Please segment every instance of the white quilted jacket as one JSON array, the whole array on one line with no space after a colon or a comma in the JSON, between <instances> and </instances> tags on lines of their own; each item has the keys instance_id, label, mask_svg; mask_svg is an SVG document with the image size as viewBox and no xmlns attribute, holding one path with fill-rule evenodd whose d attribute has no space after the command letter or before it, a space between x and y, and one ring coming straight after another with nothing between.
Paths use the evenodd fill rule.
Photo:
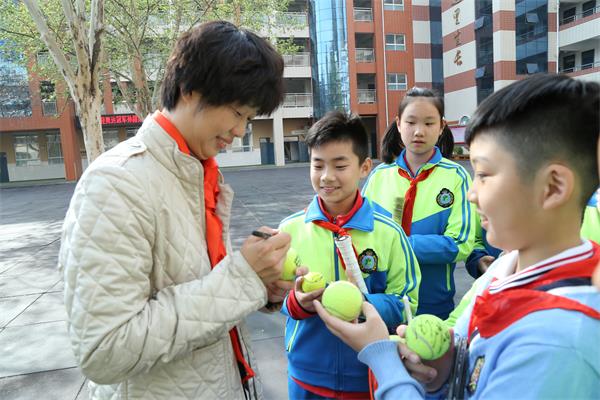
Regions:
<instances>
[{"instance_id":1,"label":"white quilted jacket","mask_svg":"<svg viewBox=\"0 0 600 400\"><path fill-rule=\"evenodd\" d=\"M69 332L76 359L90 381L91 399L243 399L244 395L228 332L233 326L239 326L245 316L265 305L267 299L265 287L238 250L232 251L229 239L229 222L233 191L221 181L217 211L223 223L223 235L229 255L211 271L205 240L205 217L203 187L203 168L199 161L178 151L176 142L149 116L136 136L105 153L87 168L76 188L64 224L58 265L64 272L66 306L69 318ZM253 369L257 370L242 326L241 342ZM262 398L258 378L250 381L251 398Z\"/></svg>"}]
</instances>

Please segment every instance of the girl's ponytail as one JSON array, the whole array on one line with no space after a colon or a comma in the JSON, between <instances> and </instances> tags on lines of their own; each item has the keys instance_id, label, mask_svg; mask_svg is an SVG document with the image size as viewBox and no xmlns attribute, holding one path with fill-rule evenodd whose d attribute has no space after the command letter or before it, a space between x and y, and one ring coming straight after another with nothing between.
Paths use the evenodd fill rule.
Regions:
<instances>
[{"instance_id":1,"label":"girl's ponytail","mask_svg":"<svg viewBox=\"0 0 600 400\"><path fill-rule=\"evenodd\" d=\"M381 155L384 162L389 164L393 163L398 156L404 148L397 125L396 120L393 120L386 130L386 131L382 140L381 151Z\"/></svg>"}]
</instances>

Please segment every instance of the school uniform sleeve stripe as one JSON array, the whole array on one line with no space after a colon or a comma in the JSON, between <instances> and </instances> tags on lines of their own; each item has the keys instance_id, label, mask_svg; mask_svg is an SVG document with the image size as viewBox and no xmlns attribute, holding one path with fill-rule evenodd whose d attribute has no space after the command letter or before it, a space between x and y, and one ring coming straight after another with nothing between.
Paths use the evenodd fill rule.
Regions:
<instances>
[{"instance_id":1,"label":"school uniform sleeve stripe","mask_svg":"<svg viewBox=\"0 0 600 400\"><path fill-rule=\"evenodd\" d=\"M374 215L376 220L391 227L393 229L400 235L403 256L406 262L405 277L405 287L402 293L402 297L406 294L410 293L416 289L418 280L416 270L416 257L402 228L393 220L379 213L375 212Z\"/></svg>"}]
</instances>

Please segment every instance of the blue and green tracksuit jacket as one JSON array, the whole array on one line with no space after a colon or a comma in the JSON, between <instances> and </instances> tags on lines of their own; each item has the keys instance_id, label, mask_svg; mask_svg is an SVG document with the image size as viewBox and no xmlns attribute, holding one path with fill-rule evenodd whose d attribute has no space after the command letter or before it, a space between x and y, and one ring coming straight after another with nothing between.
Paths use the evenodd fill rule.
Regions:
<instances>
[{"instance_id":1,"label":"blue and green tracksuit jacket","mask_svg":"<svg viewBox=\"0 0 600 400\"><path fill-rule=\"evenodd\" d=\"M399 168L404 170L412 177L429 168L436 168L428 178L418 184L409 239L420 265L422 280L420 287L418 314L428 313L446 319L454 307L453 297L455 292L453 273L456 261L465 261L473 249L475 237L475 212L466 198L472 180L466 170L458 164L442 157L436 146L434 156L413 175L405 162L405 149L393 164L381 164L374 169L366 180L362 193L393 214L396 198L405 196L410 184L409 180L400 176L398 172Z\"/></svg>"},{"instance_id":2,"label":"blue and green tracksuit jacket","mask_svg":"<svg viewBox=\"0 0 600 400\"><path fill-rule=\"evenodd\" d=\"M379 206L364 198L362 205L343 227L350 232L369 294L364 297L376 308L390 330L405 321L402 296L407 295L414 313L417 307L420 277L418 262L401 227L390 218L388 213ZM357 359L357 353L330 332L316 314L304 319L295 320L291 317L284 300L283 314L287 315L285 342L288 359L288 373L295 378L310 385L324 387L337 391L368 392L368 368ZM292 235L291 245L298 253L303 264L313 271L322 273L327 282L348 279L337 255L332 232L313 223L316 220L328 220L320 208L317 195L309 207L288 217L281 222L279 229Z\"/></svg>"},{"instance_id":3,"label":"blue and green tracksuit jacket","mask_svg":"<svg viewBox=\"0 0 600 400\"><path fill-rule=\"evenodd\" d=\"M585 209L581 232L581 237L597 242L595 243L600 243L600 210L598 207L598 197L599 195L597 191L591 198L588 203Z\"/></svg>"}]
</instances>

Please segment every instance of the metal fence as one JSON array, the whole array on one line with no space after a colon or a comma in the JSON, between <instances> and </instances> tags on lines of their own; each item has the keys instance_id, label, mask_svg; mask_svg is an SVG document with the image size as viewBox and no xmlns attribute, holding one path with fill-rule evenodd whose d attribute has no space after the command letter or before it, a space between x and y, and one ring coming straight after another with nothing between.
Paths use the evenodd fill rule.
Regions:
<instances>
[{"instance_id":1,"label":"metal fence","mask_svg":"<svg viewBox=\"0 0 600 400\"><path fill-rule=\"evenodd\" d=\"M375 58L374 48L356 48L356 62L366 63L370 63L374 62Z\"/></svg>"}]
</instances>

